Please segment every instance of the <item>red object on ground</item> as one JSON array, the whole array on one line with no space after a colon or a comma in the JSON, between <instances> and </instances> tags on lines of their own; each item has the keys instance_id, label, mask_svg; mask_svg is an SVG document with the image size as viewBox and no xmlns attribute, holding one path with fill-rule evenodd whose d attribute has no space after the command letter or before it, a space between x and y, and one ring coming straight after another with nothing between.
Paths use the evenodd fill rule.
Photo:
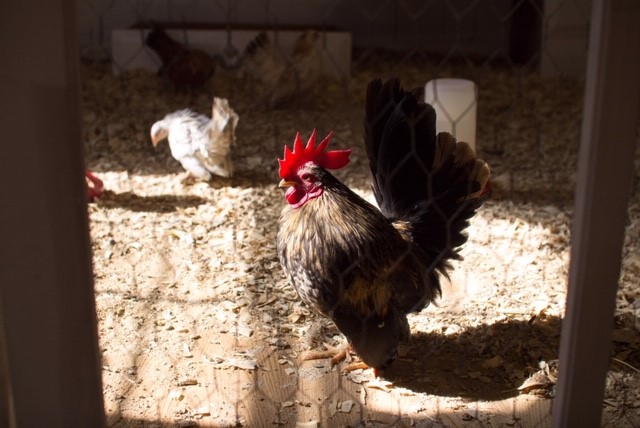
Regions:
<instances>
[{"instance_id":1,"label":"red object on ground","mask_svg":"<svg viewBox=\"0 0 640 428\"><path fill-rule=\"evenodd\" d=\"M86 170L86 174L88 190L88 198L90 203L96 198L100 196L104 190L104 186L103 182L90 171Z\"/></svg>"}]
</instances>

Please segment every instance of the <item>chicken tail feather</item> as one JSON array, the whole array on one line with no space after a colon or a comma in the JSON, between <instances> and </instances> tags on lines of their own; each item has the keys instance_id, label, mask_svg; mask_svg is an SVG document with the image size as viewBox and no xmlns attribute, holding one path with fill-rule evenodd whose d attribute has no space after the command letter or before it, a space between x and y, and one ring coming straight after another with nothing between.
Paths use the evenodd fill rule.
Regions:
<instances>
[{"instance_id":1,"label":"chicken tail feather","mask_svg":"<svg viewBox=\"0 0 640 428\"><path fill-rule=\"evenodd\" d=\"M465 231L471 218L484 200L482 194L489 176L489 168L485 162L477 158L469 145L463 142L457 142L454 137L447 133L436 134L436 114L432 106L419 100L419 90L405 91L401 86L399 80L394 78L383 83L380 79L372 80L367 89L366 109L364 121L365 133L365 145L373 178L373 190L379 206L385 216L403 227L406 235L423 249L429 257L433 267L444 272L448 259L459 259L458 249L468 240Z\"/></svg>"}]
</instances>

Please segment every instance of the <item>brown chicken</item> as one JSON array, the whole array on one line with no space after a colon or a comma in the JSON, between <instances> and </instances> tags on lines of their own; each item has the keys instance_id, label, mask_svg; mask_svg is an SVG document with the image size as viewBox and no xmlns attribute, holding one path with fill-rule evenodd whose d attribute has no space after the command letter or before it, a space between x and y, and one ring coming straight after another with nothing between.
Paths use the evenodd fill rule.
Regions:
<instances>
[{"instance_id":1,"label":"brown chicken","mask_svg":"<svg viewBox=\"0 0 640 428\"><path fill-rule=\"evenodd\" d=\"M166 76L172 84L174 89L182 91L188 90L202 90L207 82L211 79L215 70L215 62L213 58L203 51L189 48L182 44L172 39L163 29L156 27L147 36L145 44L155 51L160 57L163 64L158 73L162 76Z\"/></svg>"},{"instance_id":2,"label":"brown chicken","mask_svg":"<svg viewBox=\"0 0 640 428\"><path fill-rule=\"evenodd\" d=\"M319 34L316 30L307 30L300 35L296 41L290 56L284 55L271 41L266 33L262 32L248 45L245 51L244 68L247 72L260 82L264 98L269 107L274 108L280 107L291 98L307 91L317 84L322 72L322 56L318 46Z\"/></svg>"},{"instance_id":3,"label":"brown chicken","mask_svg":"<svg viewBox=\"0 0 640 428\"><path fill-rule=\"evenodd\" d=\"M285 147L284 159L280 160L280 186L286 188L286 205L282 212L277 237L277 245L280 261L302 300L320 314L332 319L361 360L378 373L395 359L399 343L411 338L407 314L420 311L441 294L439 275L447 275L450 259L460 259L459 248L468 240L464 231L485 197L481 195L489 177L488 164L476 158L470 146L446 133L435 134L435 110L429 105L419 101L415 93L403 90L396 78L383 83L379 79L371 82L367 88L364 141L373 180L373 190L379 209L358 196L327 170L343 168L349 161L350 150L326 150L331 133L316 148L314 131L305 147L297 134L293 151Z\"/></svg>"}]
</instances>

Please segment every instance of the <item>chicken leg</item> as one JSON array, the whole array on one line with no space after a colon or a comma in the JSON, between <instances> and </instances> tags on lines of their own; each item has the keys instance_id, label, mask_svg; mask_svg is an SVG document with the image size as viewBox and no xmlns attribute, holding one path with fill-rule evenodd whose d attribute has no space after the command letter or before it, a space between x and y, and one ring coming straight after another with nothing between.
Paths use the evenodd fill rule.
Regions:
<instances>
[{"instance_id":1,"label":"chicken leg","mask_svg":"<svg viewBox=\"0 0 640 428\"><path fill-rule=\"evenodd\" d=\"M343 368L343 372L346 373L360 369L366 370L370 367L362 361L351 361L351 354L352 348L349 343L345 343L335 346L329 344L325 342L324 343L325 350L310 350L306 351L301 354L301 360L306 361L320 359L325 359L329 358L331 360L331 364L334 365L346 360L349 364ZM375 376L378 377L378 373L375 369L374 372Z\"/></svg>"}]
</instances>

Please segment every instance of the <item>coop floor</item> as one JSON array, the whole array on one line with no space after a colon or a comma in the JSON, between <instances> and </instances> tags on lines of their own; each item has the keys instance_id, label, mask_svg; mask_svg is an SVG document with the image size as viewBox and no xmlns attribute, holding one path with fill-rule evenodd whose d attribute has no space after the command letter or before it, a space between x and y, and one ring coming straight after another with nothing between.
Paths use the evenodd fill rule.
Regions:
<instances>
[{"instance_id":1,"label":"coop floor","mask_svg":"<svg viewBox=\"0 0 640 428\"><path fill-rule=\"evenodd\" d=\"M139 70L114 78L108 64L83 64L83 121L87 166L104 180L107 193L89 206L105 403L109 427L164 426L311 426L430 426L550 426L569 257L569 235L583 83L516 73L511 68L487 67L473 72L453 66L438 70L409 61L388 71L395 63L380 56L358 64L347 82L325 82L323 91L305 95L287 109L272 111L259 107L250 82L219 73L212 84L216 95L227 98L240 116L234 160L237 171L233 179L215 179L210 183L186 184L179 164L172 159L165 143L154 151L147 136L151 124L168 112L187 107L206 114L212 108L210 95L173 94L156 76ZM364 197L371 198L361 138L364 86L372 76L399 75L408 87L420 85L439 74L471 77L479 83L478 152L492 167L494 193L471 223L468 241L438 304L410 317L412 338L391 368L376 380L369 370L342 373L345 363L333 367L328 360L300 361L303 350L322 349L322 343L339 344L342 340L334 326L308 312L281 271L275 252L275 234L283 196L277 185L276 158L298 129L305 134L318 127L320 134L335 130L334 145L354 148L351 165L337 175ZM633 306L640 307L638 246L640 206L637 190L632 198L617 309L612 358L603 408L605 426L640 426L640 340Z\"/></svg>"}]
</instances>

